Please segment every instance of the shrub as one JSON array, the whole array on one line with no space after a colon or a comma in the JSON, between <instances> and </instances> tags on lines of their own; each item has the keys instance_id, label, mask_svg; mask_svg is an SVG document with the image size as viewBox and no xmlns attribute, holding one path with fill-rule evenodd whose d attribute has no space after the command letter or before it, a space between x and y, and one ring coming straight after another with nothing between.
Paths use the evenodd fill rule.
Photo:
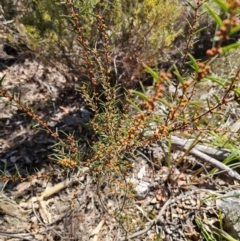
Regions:
<instances>
[{"instance_id":1,"label":"shrub","mask_svg":"<svg viewBox=\"0 0 240 241\"><path fill-rule=\"evenodd\" d=\"M128 77L132 78L133 83L134 76L139 79L144 69L140 67L139 63L144 63L150 65L155 65L159 60L162 51L164 47L168 47L174 42L175 38L181 34L175 23L182 10L179 4L178 0L164 1L152 1L148 0L140 1L135 0L130 2L124 0L118 1L114 4L107 2L109 1L78 1L74 2L74 6L75 10L80 16L81 25L84 30L84 38L87 39L92 48L99 43L99 36L94 16L101 12L108 17L105 21L108 28L107 35L110 36L109 46L115 53L117 67L121 76L121 82L129 82ZM75 75L82 79L84 71L82 67L83 63L81 57L82 52L76 44L75 40L76 36L72 31L68 29L69 23L67 23L63 17L67 14L65 5L54 1L38 1L23 1L20 3L16 4L13 12L10 7L4 9L9 18L16 18L15 24L20 34L24 35L24 39L14 38L15 33L10 33L6 36L10 43L15 47L21 44L26 46L40 55L42 61L53 61L57 60L67 65ZM81 69L81 75L75 70L76 68ZM66 51L71 51L76 54L69 55ZM124 76L122 71L126 72Z\"/></svg>"},{"instance_id":2,"label":"shrub","mask_svg":"<svg viewBox=\"0 0 240 241\"><path fill-rule=\"evenodd\" d=\"M165 46L170 44L178 34L170 21L174 21L178 15L177 1L154 1L146 0L142 2L134 1L128 10L124 8L126 1L118 1L116 5L107 6L99 0L85 11L76 11L79 5L67 0L66 3L69 13L67 17L71 21L73 31L77 36L77 41L83 53L82 60L85 64L88 82L83 84L80 89L85 98L85 102L94 113L94 117L87 125L93 132L93 140L90 144L90 151L86 157L77 146L77 142L70 133L64 141L36 116L31 109L22 105L21 101L8 94L4 88L0 89L1 94L17 104L24 111L41 125L51 134L56 137L59 143L55 147L57 152L54 156L64 168L80 168L87 165L98 186L97 191L100 198L104 199L105 195L120 196L124 198L111 214L119 218L121 222L129 222L128 216L124 216L124 204L130 202L134 194L132 184L126 181L134 166L133 160L138 147L147 146L155 142L166 142L171 150L171 135L182 135L197 140L201 137L208 137L210 132L222 133L226 131L222 126L229 114L224 110L232 102L239 98L239 69L231 74L230 79L222 79L211 72L211 66L215 59L240 45L239 43L223 46L230 36L240 30L236 16L240 6L238 1L216 1L228 17L222 20L208 4L204 4L209 14L218 26L218 30L213 39L213 47L206 52L207 60L198 60L189 53L194 41L192 37L202 30L196 29L199 13L203 6L203 2L199 0L193 9L195 13L193 22L189 24L190 33L186 40L187 45L182 55L182 66L190 68L193 74L185 73L174 65L168 70L153 69L153 65L157 62L158 52ZM125 90L127 103L122 103L123 108L119 108L120 97L118 91L119 85L111 85L111 70L113 62L110 55L112 44L123 41L130 43L140 52L141 61L145 62L144 67L154 80L151 89L147 90L141 85L142 90ZM208 93L205 98L200 98L209 81L217 85L217 93ZM169 168L181 165L188 150L178 160L175 164L169 162L165 163ZM106 25L103 15L95 15L95 9L100 9L110 16ZM88 29L87 24L88 18L96 35L96 44L92 43L91 33L92 29ZM113 38L110 46L107 31L108 25ZM50 24L47 17L42 19L39 17L35 18ZM100 187L104 184L108 185L104 192ZM128 19L122 25L120 18ZM121 37L117 36L119 31L123 33ZM133 23L132 31L127 32ZM44 27L38 34L43 34ZM53 13L48 15L52 17Z\"/></svg>"}]
</instances>

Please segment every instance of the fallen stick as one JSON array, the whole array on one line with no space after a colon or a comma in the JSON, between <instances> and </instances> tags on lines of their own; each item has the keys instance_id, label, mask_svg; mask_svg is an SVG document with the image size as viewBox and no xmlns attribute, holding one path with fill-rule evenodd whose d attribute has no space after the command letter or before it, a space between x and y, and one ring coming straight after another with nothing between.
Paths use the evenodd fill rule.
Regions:
<instances>
[{"instance_id":1,"label":"fallen stick","mask_svg":"<svg viewBox=\"0 0 240 241\"><path fill-rule=\"evenodd\" d=\"M224 160L230 153L230 151L226 150L220 150L212 148L208 148L204 146L200 145L196 145L188 152L193 155L202 161L206 162L215 167L223 171L227 172L227 174L231 177L235 179L240 180L240 175L236 172L231 169L231 168L224 164L220 161L212 157L213 156L215 155L215 157L220 157L220 160ZM172 139L172 145L173 149L177 150L186 151L191 145L191 143L195 140L191 140L183 139L173 136ZM206 153L210 153L211 154L206 154ZM215 154L214 152L215 149ZM226 154L229 153L228 155Z\"/></svg>"},{"instance_id":2,"label":"fallen stick","mask_svg":"<svg viewBox=\"0 0 240 241\"><path fill-rule=\"evenodd\" d=\"M218 149L202 145L198 144L197 143L194 147L195 149L212 157L218 160L218 161L222 161L228 157L231 153L230 150L226 149ZM179 146L183 146L187 148L191 146L194 141L194 139L187 139L181 138L174 136L172 136L172 145L175 146L175 145Z\"/></svg>"}]
</instances>

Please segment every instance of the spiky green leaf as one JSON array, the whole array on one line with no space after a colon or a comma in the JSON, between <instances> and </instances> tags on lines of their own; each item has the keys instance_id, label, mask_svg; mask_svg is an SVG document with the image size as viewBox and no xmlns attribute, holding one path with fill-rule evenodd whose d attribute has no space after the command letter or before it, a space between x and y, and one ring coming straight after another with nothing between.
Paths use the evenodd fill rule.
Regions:
<instances>
[{"instance_id":1,"label":"spiky green leaf","mask_svg":"<svg viewBox=\"0 0 240 241\"><path fill-rule=\"evenodd\" d=\"M203 27L199 29L194 32L193 35L196 35L208 27Z\"/></svg>"},{"instance_id":2,"label":"spiky green leaf","mask_svg":"<svg viewBox=\"0 0 240 241\"><path fill-rule=\"evenodd\" d=\"M220 103L219 97L217 95L213 94L213 96L217 103Z\"/></svg>"},{"instance_id":3,"label":"spiky green leaf","mask_svg":"<svg viewBox=\"0 0 240 241\"><path fill-rule=\"evenodd\" d=\"M146 91L144 85L143 86L142 82L140 82L140 86L143 93L146 94Z\"/></svg>"},{"instance_id":4,"label":"spiky green leaf","mask_svg":"<svg viewBox=\"0 0 240 241\"><path fill-rule=\"evenodd\" d=\"M240 42L235 43L231 44L230 44L224 47L222 47L223 54L224 53L226 53L233 49L240 47Z\"/></svg>"},{"instance_id":5,"label":"spiky green leaf","mask_svg":"<svg viewBox=\"0 0 240 241\"><path fill-rule=\"evenodd\" d=\"M129 99L127 99L127 103L128 101L132 107L136 110L140 112L141 110L139 107L139 106Z\"/></svg>"},{"instance_id":6,"label":"spiky green leaf","mask_svg":"<svg viewBox=\"0 0 240 241\"><path fill-rule=\"evenodd\" d=\"M182 86L184 85L184 80L180 73L175 65L174 64L174 69L175 69L174 73L175 75L178 79Z\"/></svg>"},{"instance_id":7,"label":"spiky green leaf","mask_svg":"<svg viewBox=\"0 0 240 241\"><path fill-rule=\"evenodd\" d=\"M238 96L240 96L240 90L235 88L234 91L234 93Z\"/></svg>"},{"instance_id":8,"label":"spiky green leaf","mask_svg":"<svg viewBox=\"0 0 240 241\"><path fill-rule=\"evenodd\" d=\"M7 74L3 75L3 76L0 80L0 86L1 86L6 75Z\"/></svg>"},{"instance_id":9,"label":"spiky green leaf","mask_svg":"<svg viewBox=\"0 0 240 241\"><path fill-rule=\"evenodd\" d=\"M143 64L143 66L147 71L156 81L160 81L160 78L158 73L151 68L145 64Z\"/></svg>"},{"instance_id":10,"label":"spiky green leaf","mask_svg":"<svg viewBox=\"0 0 240 241\"><path fill-rule=\"evenodd\" d=\"M205 3L204 6L207 8L208 12L210 15L214 20L219 27L220 27L224 24L223 23L221 19L218 15L209 5Z\"/></svg>"},{"instance_id":11,"label":"spiky green leaf","mask_svg":"<svg viewBox=\"0 0 240 241\"><path fill-rule=\"evenodd\" d=\"M220 85L220 86L224 86L226 81L227 80L219 78L212 76L206 76L205 78L210 80Z\"/></svg>"},{"instance_id":12,"label":"spiky green leaf","mask_svg":"<svg viewBox=\"0 0 240 241\"><path fill-rule=\"evenodd\" d=\"M195 8L190 1L187 1L188 5L190 6L192 10L195 10Z\"/></svg>"},{"instance_id":13,"label":"spiky green leaf","mask_svg":"<svg viewBox=\"0 0 240 241\"><path fill-rule=\"evenodd\" d=\"M237 27L233 27L230 32L229 34L231 35L236 33L240 31L240 26L235 26Z\"/></svg>"},{"instance_id":14,"label":"spiky green leaf","mask_svg":"<svg viewBox=\"0 0 240 241\"><path fill-rule=\"evenodd\" d=\"M197 72L199 69L199 65L198 67L197 60L190 54L188 54L189 57L191 61L191 66L193 69L193 70Z\"/></svg>"},{"instance_id":15,"label":"spiky green leaf","mask_svg":"<svg viewBox=\"0 0 240 241\"><path fill-rule=\"evenodd\" d=\"M141 92L134 90L131 91L132 93L133 94L140 97L141 98L146 101L148 101L148 99L147 95Z\"/></svg>"},{"instance_id":16,"label":"spiky green leaf","mask_svg":"<svg viewBox=\"0 0 240 241\"><path fill-rule=\"evenodd\" d=\"M228 12L229 10L228 3L227 5L226 1L218 0L214 0L224 12Z\"/></svg>"}]
</instances>

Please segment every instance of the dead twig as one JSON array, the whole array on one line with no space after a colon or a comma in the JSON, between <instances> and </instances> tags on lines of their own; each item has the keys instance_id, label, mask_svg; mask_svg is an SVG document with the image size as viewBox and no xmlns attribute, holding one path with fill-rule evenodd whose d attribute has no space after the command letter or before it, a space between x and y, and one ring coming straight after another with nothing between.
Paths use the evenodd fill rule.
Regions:
<instances>
[{"instance_id":1,"label":"dead twig","mask_svg":"<svg viewBox=\"0 0 240 241\"><path fill-rule=\"evenodd\" d=\"M34 207L34 203L33 205L34 201L33 192L31 192L32 200L31 198L32 204L32 208L33 212L39 223L41 223L46 229L46 231L51 230L57 235L61 238L63 239L63 238L54 228L50 227L43 222L37 214L35 209Z\"/></svg>"},{"instance_id":2,"label":"dead twig","mask_svg":"<svg viewBox=\"0 0 240 241\"><path fill-rule=\"evenodd\" d=\"M155 225L156 225L160 222L162 222L162 218L163 214L168 206L173 203L174 203L178 200L185 198L189 196L191 196L196 192L200 190L192 190L194 191L190 191L184 194L180 194L179 196L175 198L171 198L167 201L165 203L159 212L156 218L150 222L150 225L146 228L142 230L138 231L131 235L126 238L122 238L119 240L123 241L126 240L130 240L147 232Z\"/></svg>"},{"instance_id":3,"label":"dead twig","mask_svg":"<svg viewBox=\"0 0 240 241\"><path fill-rule=\"evenodd\" d=\"M99 233L101 229L104 224L105 220L104 219L102 220L101 221L98 225L92 232L90 236L90 237L94 236L94 237L93 241L97 241L98 239L98 233Z\"/></svg>"},{"instance_id":4,"label":"dead twig","mask_svg":"<svg viewBox=\"0 0 240 241\"><path fill-rule=\"evenodd\" d=\"M32 236L33 235L38 233L18 233L14 234L16 233L6 232L0 232L0 236L6 237L17 238L23 240L23 239L29 241L34 241L34 240Z\"/></svg>"},{"instance_id":5,"label":"dead twig","mask_svg":"<svg viewBox=\"0 0 240 241\"><path fill-rule=\"evenodd\" d=\"M67 178L67 179L59 183L52 187L45 189L42 193L40 197L43 200L53 195L66 188L75 183L78 183L80 178L78 175L74 178L70 178L72 179ZM85 174L88 170L88 168L85 168L79 172L81 176Z\"/></svg>"}]
</instances>

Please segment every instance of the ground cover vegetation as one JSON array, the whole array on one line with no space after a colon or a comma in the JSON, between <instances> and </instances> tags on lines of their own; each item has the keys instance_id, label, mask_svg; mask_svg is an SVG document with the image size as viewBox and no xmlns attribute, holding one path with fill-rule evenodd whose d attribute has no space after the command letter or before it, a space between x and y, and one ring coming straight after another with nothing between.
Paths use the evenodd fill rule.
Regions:
<instances>
[{"instance_id":1,"label":"ground cover vegetation","mask_svg":"<svg viewBox=\"0 0 240 241\"><path fill-rule=\"evenodd\" d=\"M240 157L236 147L239 142L239 114L232 110L239 104L240 87L239 82L240 68L232 63L232 69L225 70L225 75L220 76L215 72L217 60L235 52L240 45L235 36L240 29L238 16L240 9L240 2L236 0L195 1L191 2L146 0L142 1L117 1L113 4L105 1L89 1L86 5L79 1L66 0L66 2L28 1L22 14L18 19L21 23L21 41L12 38L11 31L5 35L8 43L5 47L10 51L16 51L25 47L45 63L53 62L55 58L67 66L78 82L78 90L86 108L80 110L80 119L78 125L80 137L76 138L75 134L53 128L29 106L25 102L20 92L10 91L4 87L5 77L1 79L0 96L32 118L39 128L43 128L49 135L55 138L55 142L48 157L53 165L57 164L70 181L74 175L75 180L85 175L91 177L91 187L96 194L97 202L93 201L100 214L97 219L103 220L90 236L95 240L100 237L104 240L238 240L239 230L225 232L221 211L215 211L206 219L201 208L206 208L208 202L220 198L220 194L211 190L204 196L200 195L202 189L212 189L206 183L208 179L218 192L227 190L217 189L221 178L230 180L226 183L237 188L240 180L238 169ZM187 212L186 216L179 218L169 225L168 219L175 220L166 208L194 195L194 215ZM33 179L36 174L24 175L16 167L16 172L12 175L3 171L1 178L4 182L20 180L24 181ZM177 48L177 58L163 66L160 59L166 49L174 49L181 39L181 47ZM199 47L201 41L198 36L208 31L212 33L211 37L202 48L201 58L196 57L193 50ZM68 230L66 239L81 240L82 232L75 229ZM200 143L215 151L210 158L199 154ZM183 17L184 4L190 12L185 29L179 27L184 25L177 23ZM217 152L223 149L231 152L220 161L216 160ZM21 15L5 3L4 10L12 15ZM205 26L199 20L207 15L211 20L211 25ZM101 232L105 221L114 220L114 229L109 226ZM143 191L151 193L151 188L156 197L149 200ZM56 172L50 171L41 178L56 176ZM179 232L173 233L174 222L178 222ZM151 185L142 181L144 175L151 180ZM70 209L76 211L77 204L72 201ZM58 191L52 191L51 194L41 193L43 199ZM148 148L152 148L153 152L145 154L143 150L152 150ZM77 201L78 191L72 194ZM150 86L146 86L146 79L150 80ZM161 154L155 156L156 148ZM33 13L28 12L28 8L34 9ZM213 25L216 31L208 30ZM159 207L152 208L156 201ZM89 202L85 211L90 208ZM72 223L78 221L70 219ZM147 205L152 207L144 209Z\"/></svg>"}]
</instances>

